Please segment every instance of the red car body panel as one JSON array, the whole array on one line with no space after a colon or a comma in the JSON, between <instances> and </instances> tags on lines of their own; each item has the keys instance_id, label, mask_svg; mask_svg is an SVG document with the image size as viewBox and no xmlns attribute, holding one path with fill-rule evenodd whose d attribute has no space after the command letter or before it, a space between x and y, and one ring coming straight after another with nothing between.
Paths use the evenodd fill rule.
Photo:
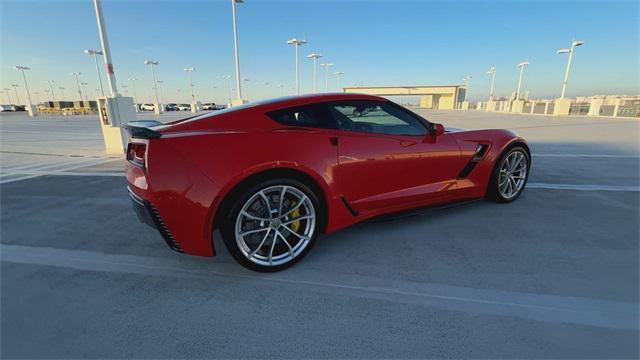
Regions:
<instances>
[{"instance_id":1,"label":"red car body panel","mask_svg":"<svg viewBox=\"0 0 640 360\"><path fill-rule=\"evenodd\" d=\"M330 94L299 97L218 113L192 121L188 120L157 128L162 136L152 139L130 139L130 142L147 144L144 168L127 161L126 171L129 188L133 194L153 206L179 246L185 253L204 256L215 256L212 239L216 215L225 196L244 180L269 170L285 169L303 174L312 180L322 192L322 199L326 207L326 232L331 232L378 215L459 200L484 197L495 162L507 146L514 142L527 143L508 130L488 130L449 132L438 136L399 136L320 128L293 127L280 124L266 115L269 111L309 104L339 100L363 100L388 101L379 97L355 94ZM486 153L467 177L457 178L462 170L473 158L479 143L487 146Z\"/></svg>"}]
</instances>

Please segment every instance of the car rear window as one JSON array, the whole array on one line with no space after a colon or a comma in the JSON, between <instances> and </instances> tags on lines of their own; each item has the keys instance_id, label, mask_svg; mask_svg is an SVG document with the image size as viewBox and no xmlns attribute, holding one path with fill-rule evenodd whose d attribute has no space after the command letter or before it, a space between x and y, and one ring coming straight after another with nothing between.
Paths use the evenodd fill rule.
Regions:
<instances>
[{"instance_id":1,"label":"car rear window","mask_svg":"<svg viewBox=\"0 0 640 360\"><path fill-rule=\"evenodd\" d=\"M284 125L306 127L332 128L332 119L327 110L326 106L323 104L312 104L308 105L300 106L278 110L266 113L267 116Z\"/></svg>"}]
</instances>

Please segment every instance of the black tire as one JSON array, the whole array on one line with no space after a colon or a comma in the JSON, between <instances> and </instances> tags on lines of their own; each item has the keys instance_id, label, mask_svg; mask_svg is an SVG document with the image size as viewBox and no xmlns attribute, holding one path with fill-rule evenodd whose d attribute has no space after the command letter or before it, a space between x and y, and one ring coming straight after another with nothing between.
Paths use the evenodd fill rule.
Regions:
<instances>
[{"instance_id":1,"label":"black tire","mask_svg":"<svg viewBox=\"0 0 640 360\"><path fill-rule=\"evenodd\" d=\"M222 220L220 226L220 232L226 247L231 255L239 264L248 269L259 272L276 272L289 268L305 257L312 248L316 241L318 234L322 228L324 223L324 209L322 209L317 195L305 184L297 180L285 178L278 178L270 180L264 181L246 186L235 193L228 208L227 214ZM315 216L315 220L314 225L309 227L313 229L311 237L306 246L292 259L284 263L276 265L261 265L249 259L240 248L239 244L236 240L236 223L243 207L249 200L261 191L275 186L285 186L296 189L304 194L310 200Z\"/></svg>"},{"instance_id":2,"label":"black tire","mask_svg":"<svg viewBox=\"0 0 640 360\"><path fill-rule=\"evenodd\" d=\"M531 158L529 153L525 148L520 145L515 145L504 151L504 152L496 162L490 179L485 197L488 200L500 203L509 203L517 199L521 195L525 188L528 180L531 167ZM509 198L506 197L501 194L498 183L501 169L505 160L516 151L523 154L526 160L526 174L523 185L515 195Z\"/></svg>"}]
</instances>

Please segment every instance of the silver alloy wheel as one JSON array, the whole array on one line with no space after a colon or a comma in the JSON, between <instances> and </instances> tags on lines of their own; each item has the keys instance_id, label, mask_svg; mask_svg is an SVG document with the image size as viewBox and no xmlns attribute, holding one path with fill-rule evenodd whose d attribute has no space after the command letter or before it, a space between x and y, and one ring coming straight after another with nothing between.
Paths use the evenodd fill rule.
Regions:
<instances>
[{"instance_id":1,"label":"silver alloy wheel","mask_svg":"<svg viewBox=\"0 0 640 360\"><path fill-rule=\"evenodd\" d=\"M520 151L514 151L507 156L506 158L502 160L498 181L498 189L500 194L506 199L510 199L516 196L521 190L525 184L528 171L528 161L526 155Z\"/></svg>"},{"instance_id":2,"label":"silver alloy wheel","mask_svg":"<svg viewBox=\"0 0 640 360\"><path fill-rule=\"evenodd\" d=\"M301 190L289 185L278 185L265 188L252 195L245 203L237 216L235 228L235 237L238 247L243 255L252 262L264 266L276 266L289 262L302 253L309 244L314 234L316 221L315 209L310 199Z\"/></svg>"}]
</instances>

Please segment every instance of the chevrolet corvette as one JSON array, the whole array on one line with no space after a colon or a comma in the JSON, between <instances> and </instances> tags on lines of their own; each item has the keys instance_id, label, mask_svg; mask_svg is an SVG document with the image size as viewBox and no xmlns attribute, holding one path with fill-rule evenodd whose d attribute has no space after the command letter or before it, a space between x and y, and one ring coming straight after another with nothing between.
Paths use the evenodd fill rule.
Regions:
<instances>
[{"instance_id":1,"label":"chevrolet corvette","mask_svg":"<svg viewBox=\"0 0 640 360\"><path fill-rule=\"evenodd\" d=\"M238 263L253 271L272 272L288 268L304 257L312 248L320 233L330 233L361 221L386 214L480 198L508 204L518 198L525 188L531 164L531 153L526 141L509 130L481 130L467 131L448 129L384 98L358 94L322 94L276 99L248 104L164 124L153 120L131 122L124 126L130 135L126 153L126 173L129 194L138 217L143 222L156 228L171 249L193 255L214 256L213 233L218 230L229 252Z\"/></svg>"}]
</instances>

